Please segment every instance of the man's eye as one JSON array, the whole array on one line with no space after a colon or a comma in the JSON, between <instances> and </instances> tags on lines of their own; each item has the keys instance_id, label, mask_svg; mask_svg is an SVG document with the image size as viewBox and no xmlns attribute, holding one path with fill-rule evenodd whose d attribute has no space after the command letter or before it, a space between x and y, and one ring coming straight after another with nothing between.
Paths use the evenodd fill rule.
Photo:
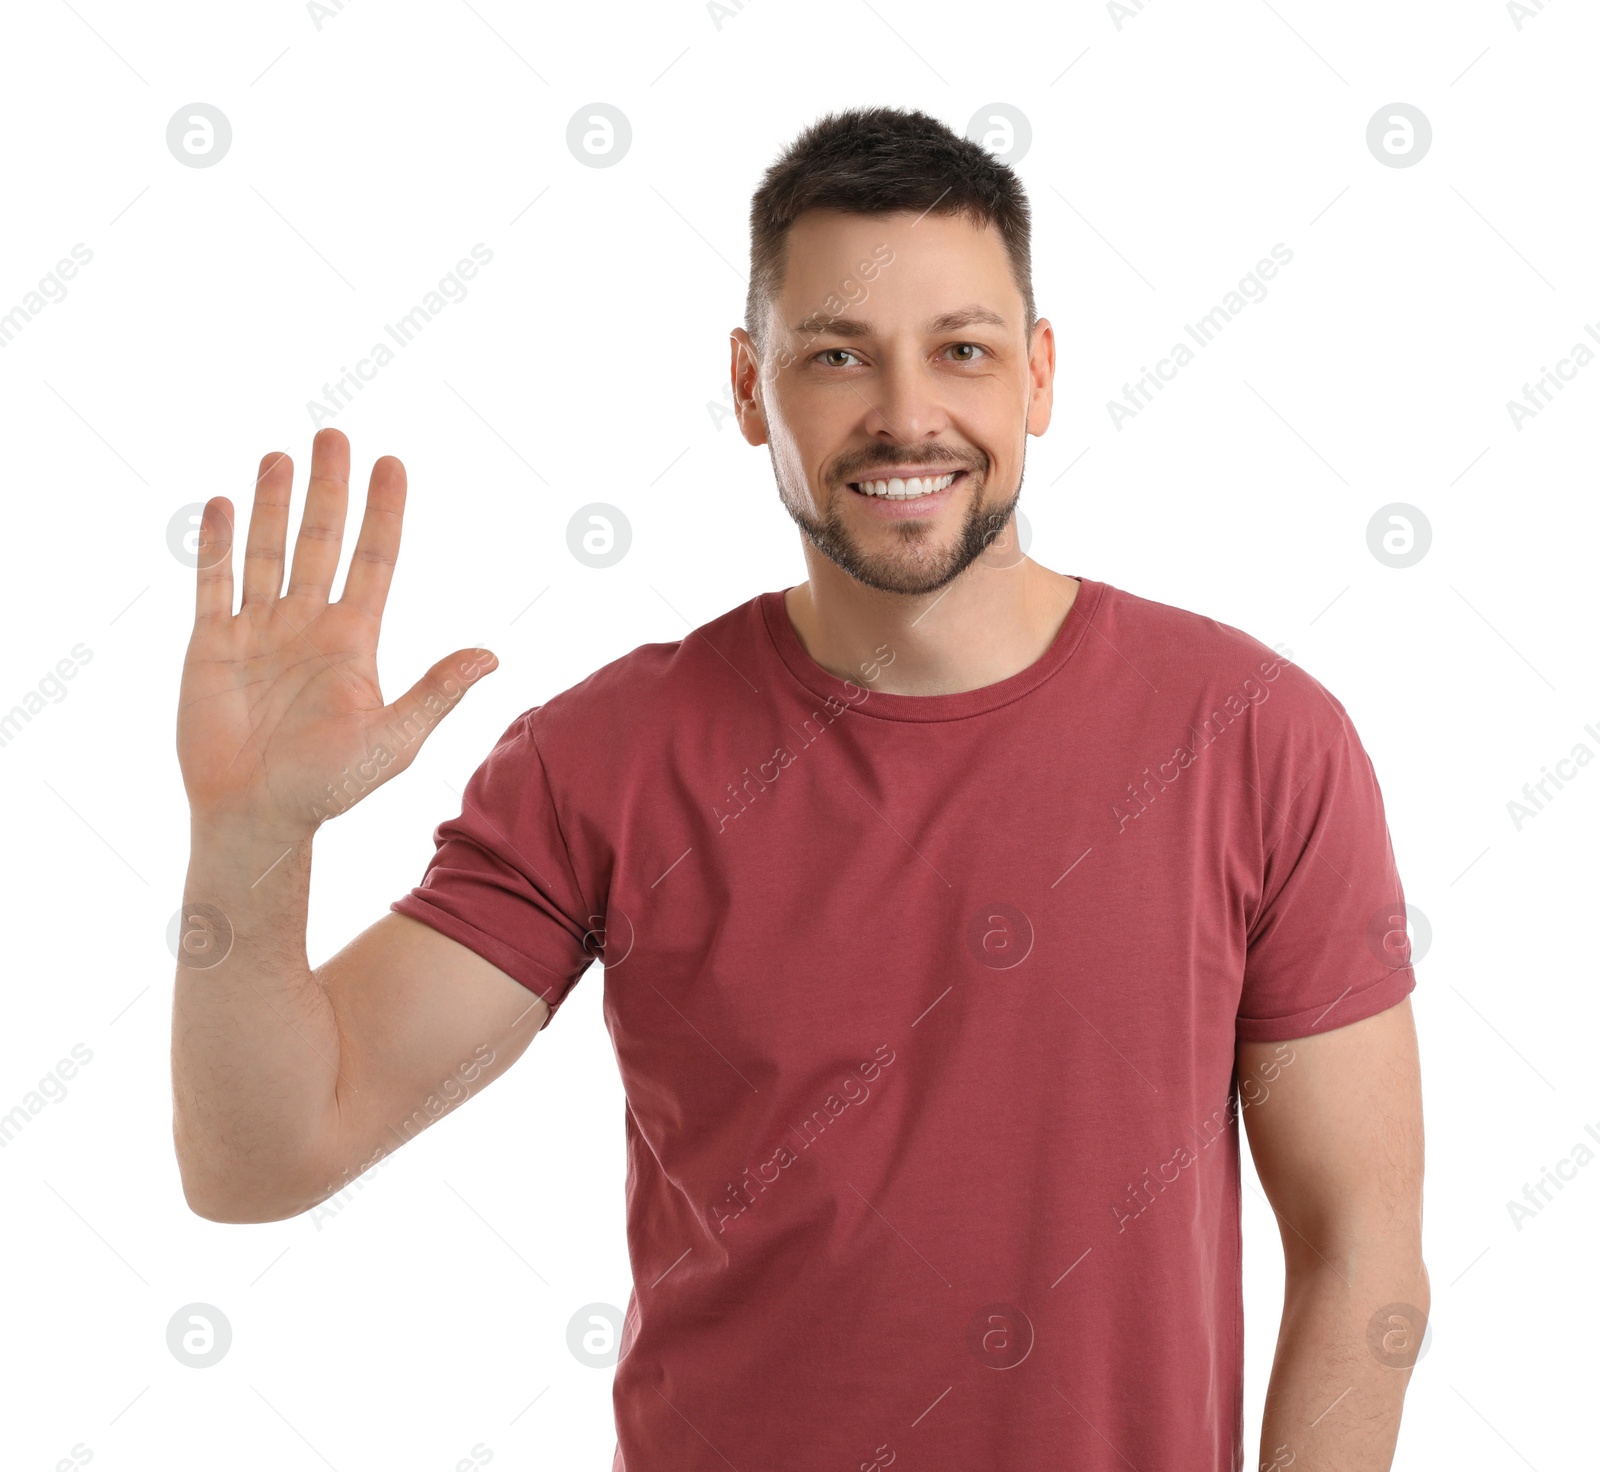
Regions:
<instances>
[{"instance_id":1,"label":"man's eye","mask_svg":"<svg viewBox=\"0 0 1600 1472\"><path fill-rule=\"evenodd\" d=\"M852 350L842 348L824 349L814 357L828 367L846 367L860 360ZM969 343L952 344L946 351L954 355L954 361L966 363L978 362L988 353L981 345Z\"/></svg>"}]
</instances>

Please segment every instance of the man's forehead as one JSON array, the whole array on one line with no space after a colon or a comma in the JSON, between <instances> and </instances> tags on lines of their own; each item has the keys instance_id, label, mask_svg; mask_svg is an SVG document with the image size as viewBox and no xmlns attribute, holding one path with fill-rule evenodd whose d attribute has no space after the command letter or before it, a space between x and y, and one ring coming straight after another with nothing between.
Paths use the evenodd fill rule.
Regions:
<instances>
[{"instance_id":1,"label":"man's forehead","mask_svg":"<svg viewBox=\"0 0 1600 1472\"><path fill-rule=\"evenodd\" d=\"M901 326L909 312L926 332L951 331L975 324L1009 328L1016 314L1010 258L998 228L991 221L975 221L964 213L915 211L863 214L818 207L800 213L790 227L782 273L768 311L779 329L810 336L825 328L835 336L870 336L878 327ZM916 303L890 306L912 279L916 282ZM948 272L952 252L961 252L961 267Z\"/></svg>"}]
</instances>

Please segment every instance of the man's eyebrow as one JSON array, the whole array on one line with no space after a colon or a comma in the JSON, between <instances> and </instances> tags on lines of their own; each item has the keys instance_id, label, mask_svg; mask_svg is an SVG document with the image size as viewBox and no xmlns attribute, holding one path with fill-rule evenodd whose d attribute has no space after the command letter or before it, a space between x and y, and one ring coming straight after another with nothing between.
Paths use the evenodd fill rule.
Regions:
<instances>
[{"instance_id":1,"label":"man's eyebrow","mask_svg":"<svg viewBox=\"0 0 1600 1472\"><path fill-rule=\"evenodd\" d=\"M793 331L798 334L812 337L824 334L846 338L858 338L870 336L873 330L870 324L859 319L832 317L822 313L815 313L794 326ZM933 333L956 331L974 325L1007 326L1005 319L986 307L973 305L941 314L926 323L926 331Z\"/></svg>"}]
</instances>

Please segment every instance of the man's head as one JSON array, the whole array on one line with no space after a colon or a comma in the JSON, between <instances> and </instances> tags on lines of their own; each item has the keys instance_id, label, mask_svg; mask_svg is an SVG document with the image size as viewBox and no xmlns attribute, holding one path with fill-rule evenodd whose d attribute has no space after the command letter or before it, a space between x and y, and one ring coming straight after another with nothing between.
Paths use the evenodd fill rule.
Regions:
<instances>
[{"instance_id":1,"label":"man's head","mask_svg":"<svg viewBox=\"0 0 1600 1472\"><path fill-rule=\"evenodd\" d=\"M768 444L783 504L811 542L848 575L873 588L909 595L937 591L969 566L1006 527L1020 491L1026 433L1042 433L1049 421L1055 345L1048 321L1035 320L1031 282L1028 204L1014 173L983 149L921 112L874 108L829 115L805 131L767 172L751 204L751 272L744 327L733 332L733 381L741 428L750 444ZM900 473L926 470L940 489L926 496L927 478Z\"/></svg>"}]
</instances>

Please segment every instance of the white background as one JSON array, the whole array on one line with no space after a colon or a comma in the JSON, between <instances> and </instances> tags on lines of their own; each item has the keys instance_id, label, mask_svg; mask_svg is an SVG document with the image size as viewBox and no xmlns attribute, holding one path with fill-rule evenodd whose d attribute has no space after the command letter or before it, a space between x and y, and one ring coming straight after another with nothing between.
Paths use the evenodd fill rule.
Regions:
<instances>
[{"instance_id":1,"label":"white background","mask_svg":"<svg viewBox=\"0 0 1600 1472\"><path fill-rule=\"evenodd\" d=\"M1035 559L1280 640L1347 705L1378 770L1408 901L1433 930L1416 989L1428 1126L1427 1244L1434 1338L1412 1381L1396 1467L1552 1468L1591 1461L1599 1160L1519 1230L1506 1205L1597 1127L1593 830L1600 774L1591 764L1518 830L1506 804L1600 726L1593 648L1597 363L1518 430L1505 405L1600 322L1593 211L1595 14L1564 0L1518 26L1502 4L1150 3L1119 27L1102 4L933 6L902 0L754 0L718 25L696 0L537 9L491 0L351 4L318 27L302 5L46 3L7 12L0 314L81 241L94 259L0 351L6 459L0 711L20 702L81 642L93 656L0 751L11 1024L0 1031L0 1115L81 1045L93 1058L4 1145L4 1466L308 1468L442 1472L478 1455L509 1466L610 1467L610 1371L582 1367L566 1349L568 1319L587 1303L626 1303L622 1100L595 968L515 1070L363 1179L337 1212L254 1227L210 1224L185 1209L170 1141L170 920L180 901L188 827L172 732L194 580L166 543L175 512L222 492L244 513L261 454L289 450L303 496L315 397L480 241L494 262L334 419L353 441L352 526L372 460L392 452L409 468L411 504L380 657L390 696L453 648L482 642L502 663L431 738L412 769L318 835L309 952L324 960L416 881L467 776L513 716L642 642L671 640L758 592L803 580L798 533L778 505L767 460L715 414L743 301L748 197L772 155L821 111L860 102L919 106L958 128L996 100L1027 115L1037 297L1060 342L1055 424L1031 445L1023 500ZM1117 430L1105 406L1280 241L1294 261L1140 417ZM1248 1465L1277 1327L1282 1266L1273 1216L1246 1176ZM567 551L567 518L591 500L624 510L634 545L616 567L587 569ZM1432 120L1432 149L1412 168L1383 167L1366 148L1368 118L1402 100ZM584 168L566 148L568 118L597 100L624 110L634 141L614 167ZM214 167L182 167L165 147L168 119L194 101L226 113L234 141ZM212 1369L181 1365L165 1343L169 1318L196 1301L227 1315L233 1347ZM1404 570L1370 554L1367 523L1393 501L1425 513L1432 548Z\"/></svg>"}]
</instances>

